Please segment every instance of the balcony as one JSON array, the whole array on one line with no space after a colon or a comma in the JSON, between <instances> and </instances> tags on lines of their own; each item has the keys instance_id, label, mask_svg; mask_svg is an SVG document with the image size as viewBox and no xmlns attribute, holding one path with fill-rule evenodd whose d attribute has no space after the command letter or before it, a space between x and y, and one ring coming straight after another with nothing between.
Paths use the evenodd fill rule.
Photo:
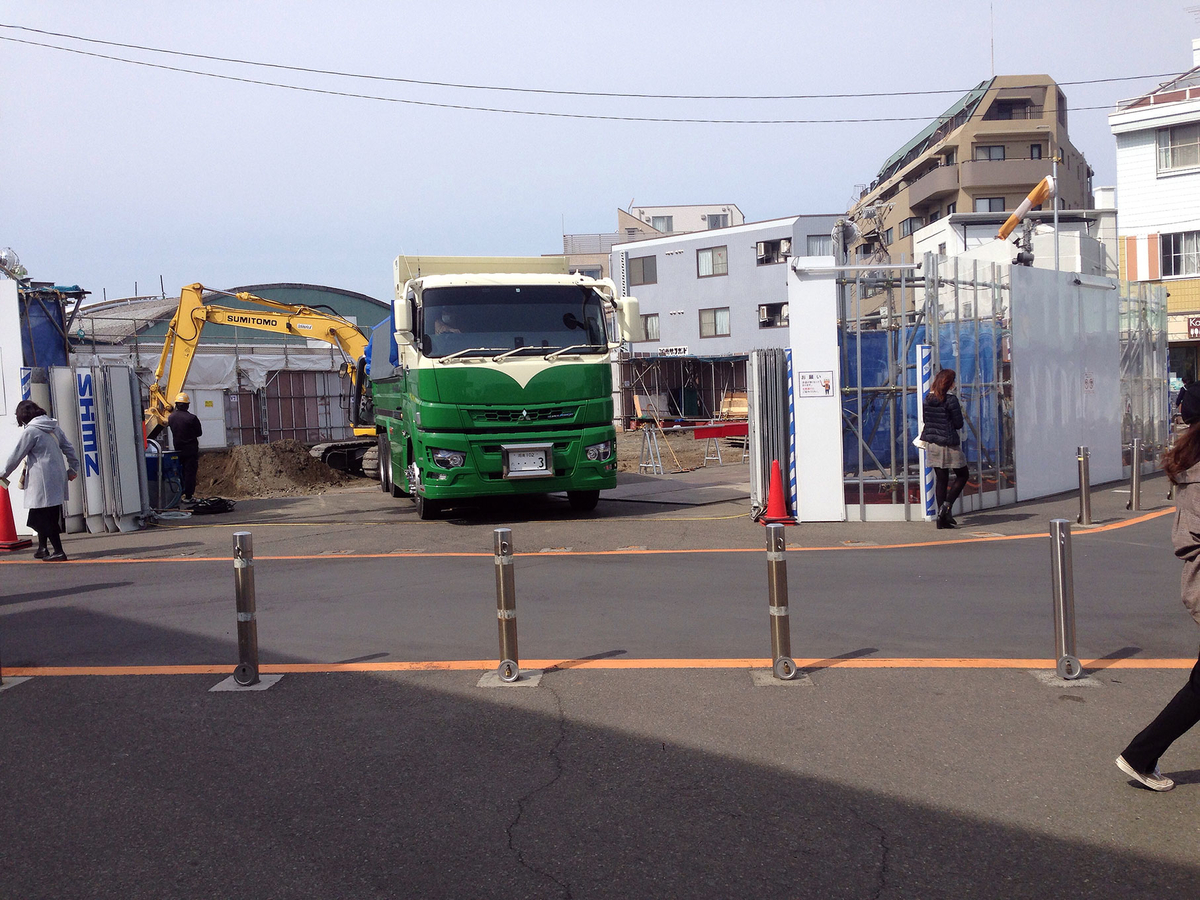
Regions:
<instances>
[{"instance_id":1,"label":"balcony","mask_svg":"<svg viewBox=\"0 0 1200 900\"><path fill-rule=\"evenodd\" d=\"M928 200L958 193L959 187L959 174L957 166L947 165L933 169L910 184L908 202L910 207L915 207Z\"/></svg>"},{"instance_id":2,"label":"balcony","mask_svg":"<svg viewBox=\"0 0 1200 900\"><path fill-rule=\"evenodd\" d=\"M1026 190L1035 185L1051 172L1051 159L1038 159L976 160L964 161L961 165L961 185L963 189L982 188L1015 188Z\"/></svg>"}]
</instances>

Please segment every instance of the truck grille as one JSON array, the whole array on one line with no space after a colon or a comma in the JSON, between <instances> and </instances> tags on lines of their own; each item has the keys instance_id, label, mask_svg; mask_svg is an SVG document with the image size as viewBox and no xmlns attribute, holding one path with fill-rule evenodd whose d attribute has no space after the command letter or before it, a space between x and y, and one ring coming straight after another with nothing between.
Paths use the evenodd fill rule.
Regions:
<instances>
[{"instance_id":1,"label":"truck grille","mask_svg":"<svg viewBox=\"0 0 1200 900\"><path fill-rule=\"evenodd\" d=\"M531 409L527 408L515 409L472 409L469 413L475 424L506 423L565 422L575 419L577 407L557 407L551 408Z\"/></svg>"}]
</instances>

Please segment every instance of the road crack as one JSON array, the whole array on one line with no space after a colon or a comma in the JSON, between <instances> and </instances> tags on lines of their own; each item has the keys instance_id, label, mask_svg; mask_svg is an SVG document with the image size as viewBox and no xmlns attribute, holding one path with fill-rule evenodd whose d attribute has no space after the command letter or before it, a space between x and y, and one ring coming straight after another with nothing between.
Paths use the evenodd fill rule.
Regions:
<instances>
[{"instance_id":1,"label":"road crack","mask_svg":"<svg viewBox=\"0 0 1200 900\"><path fill-rule=\"evenodd\" d=\"M558 752L566 737L566 727L565 714L561 697L547 682L544 674L540 687L548 691L555 700L558 716L558 734L547 754L553 765L553 775L544 783L533 788L524 795L517 799L517 813L505 829L508 847L513 854L519 865L538 876L551 881L561 892L564 900L573 900L573 893L569 882L563 881L550 872L535 865L525 857L525 852L517 846L514 833L525 814L527 808L531 806L536 797L552 788L566 771Z\"/></svg>"}]
</instances>

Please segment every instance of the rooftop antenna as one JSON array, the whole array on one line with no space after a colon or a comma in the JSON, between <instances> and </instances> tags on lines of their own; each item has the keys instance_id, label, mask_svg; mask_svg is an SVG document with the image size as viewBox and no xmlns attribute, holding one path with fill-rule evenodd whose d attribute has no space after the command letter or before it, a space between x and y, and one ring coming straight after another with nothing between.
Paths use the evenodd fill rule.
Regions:
<instances>
[{"instance_id":1,"label":"rooftop antenna","mask_svg":"<svg viewBox=\"0 0 1200 900\"><path fill-rule=\"evenodd\" d=\"M991 74L994 79L995 76L995 65L994 38L995 34L994 25L994 4L989 1L989 22L991 34Z\"/></svg>"}]
</instances>

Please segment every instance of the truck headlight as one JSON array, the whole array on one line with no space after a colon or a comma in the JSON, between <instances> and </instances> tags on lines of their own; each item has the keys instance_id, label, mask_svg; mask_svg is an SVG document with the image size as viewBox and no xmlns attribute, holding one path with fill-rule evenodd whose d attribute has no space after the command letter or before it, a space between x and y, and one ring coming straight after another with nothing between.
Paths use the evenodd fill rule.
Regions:
<instances>
[{"instance_id":1,"label":"truck headlight","mask_svg":"<svg viewBox=\"0 0 1200 900\"><path fill-rule=\"evenodd\" d=\"M605 441L600 443L587 446L584 451L586 458L590 461L600 461L608 458L612 452L612 441Z\"/></svg>"},{"instance_id":2,"label":"truck headlight","mask_svg":"<svg viewBox=\"0 0 1200 900\"><path fill-rule=\"evenodd\" d=\"M435 464L442 468L450 469L465 466L465 453L460 451L441 449L431 449L432 457Z\"/></svg>"}]
</instances>

